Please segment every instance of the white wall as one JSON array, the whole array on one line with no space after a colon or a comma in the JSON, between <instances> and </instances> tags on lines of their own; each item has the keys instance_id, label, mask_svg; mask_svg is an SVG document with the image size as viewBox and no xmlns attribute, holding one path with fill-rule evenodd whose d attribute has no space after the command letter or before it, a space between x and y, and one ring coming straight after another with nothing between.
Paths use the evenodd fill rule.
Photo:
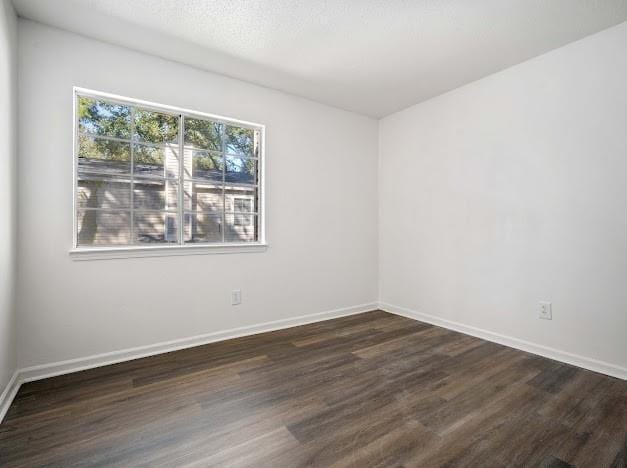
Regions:
<instances>
[{"instance_id":1,"label":"white wall","mask_svg":"<svg viewBox=\"0 0 627 468\"><path fill-rule=\"evenodd\" d=\"M372 302L379 296L383 302L623 367L627 366L627 287L627 85L627 24L615 27L383 119L378 126L375 121L285 94L85 38L20 19L19 34L18 301L18 366L26 367ZM267 211L269 250L264 253L75 262L68 255L72 238L72 89L75 85L267 124ZM537 304L541 299L554 302L553 321L538 320ZM239 307L230 306L230 290L241 287L245 301Z\"/></svg>"},{"instance_id":2,"label":"white wall","mask_svg":"<svg viewBox=\"0 0 627 468\"><path fill-rule=\"evenodd\" d=\"M18 168L19 242L18 258L19 366L23 367L100 353L376 301L377 254L377 121L285 94L85 38L31 22L19 20L19 164ZM147 258L76 262L68 256L72 240L72 89L74 85L266 124L267 174L267 235L270 248L266 253ZM236 307L230 306L230 291L241 287L244 303Z\"/></svg>"},{"instance_id":3,"label":"white wall","mask_svg":"<svg viewBox=\"0 0 627 468\"><path fill-rule=\"evenodd\" d=\"M10 0L0 0L0 395L4 389L16 367L16 356L14 290L15 282L15 235L16 223L15 208L16 204L15 195L16 126L17 70L16 52L17 48L17 22L15 13Z\"/></svg>"},{"instance_id":4,"label":"white wall","mask_svg":"<svg viewBox=\"0 0 627 468\"><path fill-rule=\"evenodd\" d=\"M380 231L380 297L383 302L627 368L627 100L627 22L623 24L385 118L380 123L379 149ZM553 301L553 321L538 320L538 302L544 300Z\"/></svg>"}]
</instances>

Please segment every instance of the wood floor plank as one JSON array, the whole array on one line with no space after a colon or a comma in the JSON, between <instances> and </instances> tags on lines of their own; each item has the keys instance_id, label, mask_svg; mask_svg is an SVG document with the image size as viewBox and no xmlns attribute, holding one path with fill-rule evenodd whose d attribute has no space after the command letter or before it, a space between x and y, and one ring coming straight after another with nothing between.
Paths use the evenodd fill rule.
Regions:
<instances>
[{"instance_id":1,"label":"wood floor plank","mask_svg":"<svg viewBox=\"0 0 627 468\"><path fill-rule=\"evenodd\" d=\"M58 466L356 466L458 466L625 467L627 463L627 382L430 325L379 311L372 312L220 342L29 383L22 386L0 428L0 467Z\"/></svg>"}]
</instances>

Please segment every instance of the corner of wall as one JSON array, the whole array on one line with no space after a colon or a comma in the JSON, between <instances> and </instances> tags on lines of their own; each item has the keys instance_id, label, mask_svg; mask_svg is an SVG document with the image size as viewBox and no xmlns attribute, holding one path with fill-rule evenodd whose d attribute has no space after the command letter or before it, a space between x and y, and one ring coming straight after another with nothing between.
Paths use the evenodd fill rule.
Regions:
<instances>
[{"instance_id":1,"label":"corner of wall","mask_svg":"<svg viewBox=\"0 0 627 468\"><path fill-rule=\"evenodd\" d=\"M0 380L0 422L16 392L17 345L16 341L17 329L16 294L15 295L17 267L16 255L17 219L16 190L17 158L17 16L11 0L0 0L0 21L3 33L0 37L0 61L2 72L0 76L0 103L3 103L0 110L0 175L1 179L0 206L0 245L0 304Z\"/></svg>"},{"instance_id":2,"label":"corner of wall","mask_svg":"<svg viewBox=\"0 0 627 468\"><path fill-rule=\"evenodd\" d=\"M377 289L376 294L376 298L377 302L381 303L381 223L381 171L382 163L381 158L382 154L381 141L381 129L383 118L380 118L377 123L377 180L376 184L377 200L376 214L377 230L377 234L376 257L377 257L376 284Z\"/></svg>"}]
</instances>

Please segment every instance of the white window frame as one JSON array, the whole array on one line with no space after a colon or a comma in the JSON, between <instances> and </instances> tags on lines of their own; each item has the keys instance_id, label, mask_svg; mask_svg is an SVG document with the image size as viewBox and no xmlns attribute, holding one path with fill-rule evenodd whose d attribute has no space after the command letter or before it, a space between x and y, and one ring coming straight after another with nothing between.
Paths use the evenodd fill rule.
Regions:
<instances>
[{"instance_id":1,"label":"white window frame","mask_svg":"<svg viewBox=\"0 0 627 468\"><path fill-rule=\"evenodd\" d=\"M74 86L72 95L73 103L73 151L72 155L73 173L72 194L73 206L72 247L70 251L71 257L76 260L90 260L139 257L204 254L214 254L256 252L264 252L268 246L266 238L265 211L265 125L178 107L151 102ZM258 170L258 205L256 209L258 228L258 238L256 242L234 243L229 242L188 244L183 243L154 245L102 246L79 246L77 233L78 223L78 207L77 202L79 134L77 101L79 96L95 98L143 108L156 111L180 114L184 117L206 119L230 125L253 129L260 132L259 154L257 160ZM182 198L183 187L179 187L179 193ZM241 196L235 195L235 197L246 198L246 194ZM181 233L185 227L179 226ZM180 132L178 138L183 138Z\"/></svg>"}]
</instances>

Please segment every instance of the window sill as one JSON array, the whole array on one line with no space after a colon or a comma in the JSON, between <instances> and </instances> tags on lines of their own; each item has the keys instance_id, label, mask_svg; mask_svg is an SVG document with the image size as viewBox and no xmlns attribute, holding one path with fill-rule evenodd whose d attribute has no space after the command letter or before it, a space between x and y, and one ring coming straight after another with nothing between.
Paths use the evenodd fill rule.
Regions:
<instances>
[{"instance_id":1,"label":"window sill","mask_svg":"<svg viewBox=\"0 0 627 468\"><path fill-rule=\"evenodd\" d=\"M226 254L251 253L263 252L267 250L269 244L261 243L247 243L245 244L211 245L166 246L126 247L78 248L73 249L69 252L71 259L76 261L118 259L150 257L180 256L191 255Z\"/></svg>"}]
</instances>

